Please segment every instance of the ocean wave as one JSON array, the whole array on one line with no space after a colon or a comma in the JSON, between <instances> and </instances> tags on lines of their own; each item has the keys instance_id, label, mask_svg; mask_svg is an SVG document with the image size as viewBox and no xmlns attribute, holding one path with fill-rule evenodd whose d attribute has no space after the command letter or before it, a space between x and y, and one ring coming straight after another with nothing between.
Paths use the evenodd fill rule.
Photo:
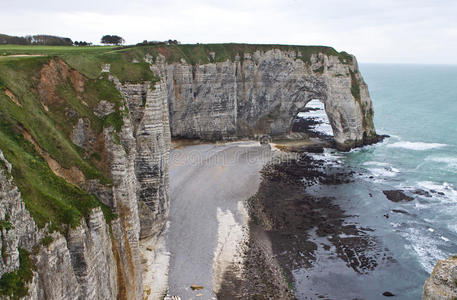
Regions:
<instances>
[{"instance_id":1,"label":"ocean wave","mask_svg":"<svg viewBox=\"0 0 457 300\"><path fill-rule=\"evenodd\" d=\"M388 163L382 162L373 161L369 161L362 164L365 165L373 165L383 167L388 167L392 166Z\"/></svg>"},{"instance_id":2,"label":"ocean wave","mask_svg":"<svg viewBox=\"0 0 457 300\"><path fill-rule=\"evenodd\" d=\"M426 160L438 163L446 164L448 167L449 168L453 169L457 169L457 157L427 157Z\"/></svg>"},{"instance_id":3,"label":"ocean wave","mask_svg":"<svg viewBox=\"0 0 457 300\"><path fill-rule=\"evenodd\" d=\"M314 126L312 126L312 131L319 133L322 133L329 136L333 136L333 130L330 125L330 124L325 123L321 123Z\"/></svg>"},{"instance_id":4,"label":"ocean wave","mask_svg":"<svg viewBox=\"0 0 457 300\"><path fill-rule=\"evenodd\" d=\"M433 236L433 233L422 230L415 228L410 228L405 232L403 234L410 244L404 246L412 250L416 253L419 262L425 271L431 273L433 269L435 264L438 260L446 258L448 255L438 248L442 243L439 235L440 240L439 240Z\"/></svg>"},{"instance_id":5,"label":"ocean wave","mask_svg":"<svg viewBox=\"0 0 457 300\"><path fill-rule=\"evenodd\" d=\"M447 146L446 144L433 143L415 142L398 142L391 144L387 145L388 148L401 148L411 150L420 151L433 149L437 148L441 148Z\"/></svg>"},{"instance_id":6,"label":"ocean wave","mask_svg":"<svg viewBox=\"0 0 457 300\"><path fill-rule=\"evenodd\" d=\"M449 242L451 240L443 236L440 236L440 238L446 242Z\"/></svg>"},{"instance_id":7,"label":"ocean wave","mask_svg":"<svg viewBox=\"0 0 457 300\"><path fill-rule=\"evenodd\" d=\"M387 147L392 148L401 148L405 149L418 151L429 150L437 148L439 148L447 146L446 144L434 143L414 142L403 141L399 142L396 142L392 144L387 145Z\"/></svg>"},{"instance_id":8,"label":"ocean wave","mask_svg":"<svg viewBox=\"0 0 457 300\"><path fill-rule=\"evenodd\" d=\"M417 183L417 186L422 189L425 189L430 191L435 195L445 196L446 197L452 201L450 202L455 202L455 199L457 199L457 191L453 185L447 182L439 183L428 181L422 181Z\"/></svg>"},{"instance_id":9,"label":"ocean wave","mask_svg":"<svg viewBox=\"0 0 457 300\"><path fill-rule=\"evenodd\" d=\"M391 167L387 167L383 168L368 168L368 169L372 174L373 175L379 177L394 177L400 172L398 169Z\"/></svg>"}]
</instances>

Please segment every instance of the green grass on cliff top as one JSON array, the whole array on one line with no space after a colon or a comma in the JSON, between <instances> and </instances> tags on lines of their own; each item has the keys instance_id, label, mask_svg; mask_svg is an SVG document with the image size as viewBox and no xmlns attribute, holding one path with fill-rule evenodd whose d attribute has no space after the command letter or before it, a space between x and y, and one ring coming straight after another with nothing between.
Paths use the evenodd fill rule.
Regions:
<instances>
[{"instance_id":1,"label":"green grass on cliff top","mask_svg":"<svg viewBox=\"0 0 457 300\"><path fill-rule=\"evenodd\" d=\"M187 62L193 64L201 64L213 62L220 62L228 60L234 60L238 54L242 60L245 53L253 53L257 51L267 51L273 49L279 49L285 51L294 51L300 54L297 58L309 63L312 54L322 53L331 56L338 56L343 63L352 62L352 57L345 52L337 52L334 48L323 46L306 46L284 45L260 44L245 44L227 43L225 44L192 44L174 45L138 46L135 48L144 48L156 55L160 53L165 56L169 63L178 61L182 58ZM214 58L209 54L214 52Z\"/></svg>"},{"instance_id":2,"label":"green grass on cliff top","mask_svg":"<svg viewBox=\"0 0 457 300\"><path fill-rule=\"evenodd\" d=\"M41 68L50 61L50 57L29 57L16 60L0 60L0 148L4 153L7 159L13 166L12 174L15 182L19 188L27 208L40 228L50 222L54 228L60 230L62 224L77 225L81 217L86 216L93 207L102 206L106 213L110 213L96 198L54 174L44 159L31 143L23 137L22 131L27 131L39 145L45 151L65 169L76 167L81 170L87 179L97 179L104 184L110 184L111 180L103 171L96 167L95 158L71 142L70 135L73 127L77 121L77 117L69 117L67 112L71 110L77 113L78 117L87 117L91 122L91 127L95 133L101 132L102 128L110 125L108 118L100 119L93 115L92 109L101 98L115 103L117 119L121 118L119 110L121 103L121 98L113 83L103 78L87 81L84 95L77 95L72 85L68 82L63 82L57 86L56 93L61 100L49 106L48 112L42 105L37 90ZM20 104L16 105L5 92L11 92ZM81 105L83 99L88 105Z\"/></svg>"},{"instance_id":3,"label":"green grass on cliff top","mask_svg":"<svg viewBox=\"0 0 457 300\"><path fill-rule=\"evenodd\" d=\"M286 45L264 44L249 44L224 43L220 44L201 44L159 45L129 46L118 47L112 46L90 46L84 47L62 46L0 45L0 60L6 58L1 55L36 55L59 56L63 57L83 72L90 76L97 76L102 63L111 63L117 60L124 60L130 63L134 58L141 64L146 53L150 53L155 57L160 53L165 56L168 62L178 62L182 59L191 64L200 64L230 60L234 60L237 55L243 58L244 53L253 53L258 50L263 51L267 51L273 49L278 49L286 51L295 51L302 55L297 58L309 63L312 54L321 53L328 55L337 56L344 63L348 63L352 62L352 57L346 52L337 52L334 48L325 46L306 46ZM215 53L214 59L209 53ZM127 74L126 79L133 74ZM122 71L120 69L113 72Z\"/></svg>"}]
</instances>

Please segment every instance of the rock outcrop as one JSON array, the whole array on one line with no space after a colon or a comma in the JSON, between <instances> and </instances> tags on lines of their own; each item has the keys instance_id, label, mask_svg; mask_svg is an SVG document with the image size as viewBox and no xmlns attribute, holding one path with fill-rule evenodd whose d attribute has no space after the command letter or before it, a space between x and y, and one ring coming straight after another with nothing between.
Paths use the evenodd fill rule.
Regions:
<instances>
[{"instance_id":1,"label":"rock outcrop","mask_svg":"<svg viewBox=\"0 0 457 300\"><path fill-rule=\"evenodd\" d=\"M83 221L81 225L74 229L70 229L67 238L57 232L47 235L47 228L39 230L25 207L18 189L9 173L9 164L0 151L0 157L8 168L4 169L0 168L0 209L2 224L1 262L0 275L10 273L19 268L21 263L19 257L21 249L33 254L33 258L36 268L33 272L33 277L28 286L29 299L77 299L81 298L90 299L113 299L117 296L116 267L111 249L111 240L108 226L100 209L94 209L87 220ZM34 248L38 247L40 239L42 244L37 253Z\"/></svg>"},{"instance_id":2,"label":"rock outcrop","mask_svg":"<svg viewBox=\"0 0 457 300\"><path fill-rule=\"evenodd\" d=\"M21 199L21 195L18 189L15 185L11 173L11 164L5 158L2 151L0 149L0 229L1 239L0 248L1 252L0 263L0 276L18 269L20 264L19 259L19 248L22 248L30 252L39 239L40 234L34 221L30 215Z\"/></svg>"},{"instance_id":3,"label":"rock outcrop","mask_svg":"<svg viewBox=\"0 0 457 300\"><path fill-rule=\"evenodd\" d=\"M183 61L165 65L165 60L159 56L156 63L161 64L166 71L166 78L168 86L168 98L170 109L171 135L178 137L214 140L261 136L265 134L273 136L287 135L298 112L302 111L308 102L316 98L323 102L334 133L335 142L340 149L347 149L376 141L376 134L374 129L372 104L367 87L359 71L355 57L349 55L345 58L319 53L311 55L310 64L301 59L299 52L272 49L267 51L257 51L253 53L242 53L243 57L237 56L234 61L190 65Z\"/></svg>"},{"instance_id":4,"label":"rock outcrop","mask_svg":"<svg viewBox=\"0 0 457 300\"><path fill-rule=\"evenodd\" d=\"M457 299L457 257L454 256L448 259L439 261L434 268L433 272L430 276L426 281L423 287L423 300L452 300Z\"/></svg>"}]
</instances>

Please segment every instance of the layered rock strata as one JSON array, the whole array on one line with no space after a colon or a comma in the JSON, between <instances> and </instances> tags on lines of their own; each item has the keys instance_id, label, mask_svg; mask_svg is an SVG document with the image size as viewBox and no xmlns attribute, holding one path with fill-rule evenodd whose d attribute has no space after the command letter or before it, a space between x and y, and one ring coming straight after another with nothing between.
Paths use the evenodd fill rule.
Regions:
<instances>
[{"instance_id":1,"label":"layered rock strata","mask_svg":"<svg viewBox=\"0 0 457 300\"><path fill-rule=\"evenodd\" d=\"M316 98L323 102L334 133L335 142L342 150L370 143L377 139L373 123L373 111L368 89L359 71L355 56L343 61L340 57L321 54L312 54L309 64L301 59L298 52L273 49L265 52L244 53L242 57L238 56L235 60L201 65L192 65L184 62L162 65L166 72L170 110L171 134L176 137L195 138L214 140L261 136L265 134L276 136L287 135L298 112L302 111L308 102ZM165 64L164 60L159 58L156 63Z\"/></svg>"}]
</instances>

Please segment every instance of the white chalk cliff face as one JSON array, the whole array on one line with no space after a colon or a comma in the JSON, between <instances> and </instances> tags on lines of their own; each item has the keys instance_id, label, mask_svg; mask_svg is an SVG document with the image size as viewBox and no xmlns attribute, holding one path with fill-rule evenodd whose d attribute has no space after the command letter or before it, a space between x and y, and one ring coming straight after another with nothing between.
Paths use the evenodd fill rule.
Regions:
<instances>
[{"instance_id":1,"label":"white chalk cliff face","mask_svg":"<svg viewBox=\"0 0 457 300\"><path fill-rule=\"evenodd\" d=\"M113 127L104 128L102 136L102 144L108 156L112 185L105 186L94 180L86 180L80 183L80 187L95 195L115 213L115 220L106 220L100 208L95 209L74 228L69 227L66 234L52 232L48 243L39 243L49 232L48 228L39 229L25 207L11 174L11 167L0 151L0 194L0 224L1 238L0 276L18 269L20 248L27 250L36 266L32 279L28 283L29 299L143 299L143 266L153 264L141 260L141 240L150 239L160 234L166 222L169 208L169 183L168 164L171 136L212 140L260 137L264 135L279 136L288 134L293 120L311 99L323 100L333 130L337 146L345 150L375 141L376 135L372 120L373 116L372 106L367 87L360 74L354 57L345 62L336 56L313 53L310 64L303 61L296 52L273 49L265 52L243 53L233 61L192 65L185 62L167 63L162 55L155 57L155 62L146 58L160 82L122 83L110 75L123 99L123 124L116 141ZM92 147L97 140L86 118L81 118L73 128L71 141L83 149ZM103 98L93 114L105 117L113 111L113 106ZM52 61L62 69L69 68L60 61ZM104 72L109 72L109 66L104 65Z\"/></svg>"},{"instance_id":2,"label":"white chalk cliff face","mask_svg":"<svg viewBox=\"0 0 457 300\"><path fill-rule=\"evenodd\" d=\"M112 185L105 186L94 180L87 180L79 184L82 188L95 195L106 205L111 208L116 218L110 222L106 220L100 208L93 209L89 216L81 221L80 225L75 228L68 227L66 235L56 232L50 233L47 227L39 229L25 207L18 189L11 174L11 166L0 151L0 202L1 238L0 248L3 254L0 260L0 276L18 269L20 265L19 257L20 249L25 249L30 253L36 268L33 272L33 277L28 284L28 299L143 299L142 263L140 249L140 239L156 236L161 230L167 218L169 205L168 160L170 145L170 137L166 91L164 83L160 82L154 86L148 82L137 84L121 84L116 78L111 77L122 96L124 104L123 124L119 136L119 141L115 141L114 127L105 128L103 134L103 144L108 156ZM80 119L74 127L72 140L83 148L93 146L94 134L89 126L84 126L86 119ZM108 115L113 108L101 101L96 114ZM50 242L45 244L41 242L45 236L49 236Z\"/></svg>"},{"instance_id":3,"label":"white chalk cliff face","mask_svg":"<svg viewBox=\"0 0 457 300\"><path fill-rule=\"evenodd\" d=\"M334 133L335 141L338 147L345 150L353 147L371 143L377 139L373 123L373 111L368 89L359 71L355 57L350 57L344 62L339 57L313 53L310 65L299 58L299 52L273 49L265 52L244 53L242 58L238 57L233 61L229 61L199 65L191 65L184 62L165 65L164 59L159 57L157 61L165 70L168 87L168 100L170 107L171 132L174 137L199 138L210 140L229 139L248 137L254 138L265 134L276 136L288 134L295 116L313 99L318 99L323 102Z\"/></svg>"}]
</instances>

